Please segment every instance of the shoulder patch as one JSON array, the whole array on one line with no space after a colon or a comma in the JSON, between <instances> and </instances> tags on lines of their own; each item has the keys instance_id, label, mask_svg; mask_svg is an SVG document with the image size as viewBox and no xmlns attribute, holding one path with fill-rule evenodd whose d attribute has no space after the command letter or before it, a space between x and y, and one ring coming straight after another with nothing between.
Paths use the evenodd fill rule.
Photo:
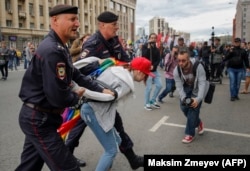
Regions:
<instances>
[{"instance_id":1,"label":"shoulder patch","mask_svg":"<svg viewBox=\"0 0 250 171\"><path fill-rule=\"evenodd\" d=\"M89 50L88 49L84 49L82 53L80 58L82 59L86 57L89 53Z\"/></svg>"},{"instance_id":2,"label":"shoulder patch","mask_svg":"<svg viewBox=\"0 0 250 171\"><path fill-rule=\"evenodd\" d=\"M57 77L62 80L65 79L66 75L66 67L65 63L61 62L59 63L57 63L56 69Z\"/></svg>"}]
</instances>

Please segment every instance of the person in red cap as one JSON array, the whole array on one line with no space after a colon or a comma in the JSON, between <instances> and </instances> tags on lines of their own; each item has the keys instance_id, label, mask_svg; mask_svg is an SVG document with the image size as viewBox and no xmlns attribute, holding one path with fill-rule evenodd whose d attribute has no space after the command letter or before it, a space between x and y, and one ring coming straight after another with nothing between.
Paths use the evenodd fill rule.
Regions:
<instances>
[{"instance_id":1,"label":"person in red cap","mask_svg":"<svg viewBox=\"0 0 250 171\"><path fill-rule=\"evenodd\" d=\"M102 74L97 77L97 80L105 83L109 86L116 91L117 96L115 101L107 102L87 100L87 103L82 104L80 111L81 117L93 132L104 149L104 152L101 156L97 165L95 169L96 171L107 170L111 168L113 161L119 149L117 148L121 143L121 138L117 132L116 128L114 127L117 107L120 100L128 97L128 95L133 94L134 90L134 81L140 82L142 81L146 82L148 76L152 77L156 76L151 72L151 63L148 59L141 57L137 57L132 60L129 67L124 68L123 66L115 66L107 68ZM73 64L79 69L84 66L79 65L80 61L85 64L87 63L83 61L92 61L90 62L100 61L101 59L94 57L89 57L81 60Z\"/></svg>"}]
</instances>

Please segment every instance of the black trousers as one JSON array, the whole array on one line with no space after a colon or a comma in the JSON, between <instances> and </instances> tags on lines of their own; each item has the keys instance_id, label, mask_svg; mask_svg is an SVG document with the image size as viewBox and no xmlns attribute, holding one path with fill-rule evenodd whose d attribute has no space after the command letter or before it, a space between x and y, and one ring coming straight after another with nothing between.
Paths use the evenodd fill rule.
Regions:
<instances>
[{"instance_id":1,"label":"black trousers","mask_svg":"<svg viewBox=\"0 0 250 171\"><path fill-rule=\"evenodd\" d=\"M222 67L221 63L215 63L217 64L212 64L210 65L211 69L211 77L214 78L220 78L221 76L222 71Z\"/></svg>"},{"instance_id":2,"label":"black trousers","mask_svg":"<svg viewBox=\"0 0 250 171\"><path fill-rule=\"evenodd\" d=\"M70 150L73 154L75 147L77 147L79 144L79 140L83 133L87 125L85 123L81 118L77 123L76 125L70 132L65 143L67 147L69 147ZM115 124L114 126L119 133L120 136L122 140L121 144L119 147L121 152L125 153L127 149L131 149L133 146L133 142L125 131L123 125L122 119L118 111L116 111Z\"/></svg>"},{"instance_id":3,"label":"black trousers","mask_svg":"<svg viewBox=\"0 0 250 171\"><path fill-rule=\"evenodd\" d=\"M7 60L5 64L0 66L0 70L3 78L4 77L7 78L8 76L8 62Z\"/></svg>"},{"instance_id":4,"label":"black trousers","mask_svg":"<svg viewBox=\"0 0 250 171\"><path fill-rule=\"evenodd\" d=\"M43 166L45 162L51 171L60 171L65 170L76 171L80 171L80 169L75 158L65 145L65 143L57 132L57 130L60 126L62 122L62 118L61 115L39 112L24 105L23 105L20 112L19 117L19 122L21 129L25 135L25 139L24 144L23 151L21 155L21 162L19 166L14 171L41 171Z\"/></svg>"}]
</instances>

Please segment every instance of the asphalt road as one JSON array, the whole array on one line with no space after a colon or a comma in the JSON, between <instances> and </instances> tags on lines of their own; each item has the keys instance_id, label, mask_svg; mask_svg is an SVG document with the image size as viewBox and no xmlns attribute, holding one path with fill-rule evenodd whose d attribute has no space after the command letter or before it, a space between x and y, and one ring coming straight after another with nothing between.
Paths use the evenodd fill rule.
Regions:
<instances>
[{"instance_id":1,"label":"asphalt road","mask_svg":"<svg viewBox=\"0 0 250 171\"><path fill-rule=\"evenodd\" d=\"M152 111L146 111L143 107L144 87L143 83L136 83L136 87L135 98L120 103L119 110L123 119L125 129L134 142L134 149L136 153L140 155L147 154L162 154L166 155L179 154L250 154L250 114L249 110L250 94L239 95L240 101L230 102L228 78L224 76L222 84L217 84L213 104L208 104L203 103L201 110L201 118L204 122L205 132L202 136L197 135L195 140L189 144L183 144L181 141L184 136L184 129L186 120L179 108L179 100L175 91L174 98L164 98L165 103L162 104L160 109L156 109ZM13 171L20 162L20 157L24 140L24 135L21 131L18 124L18 117L20 108L22 103L18 97L21 81L24 71L20 67L19 71L10 72L7 81L0 81L0 145L0 171ZM84 160L87 162L87 166L81 169L85 171L90 171L94 170L96 164L103 151L101 147L91 131L87 127L79 145L75 152L75 156ZM116 158L111 171L127 171L131 170L127 161L123 154L119 153ZM50 170L45 165L43 171ZM144 170L142 167L138 171ZM163 77L163 83L165 84Z\"/></svg>"}]
</instances>

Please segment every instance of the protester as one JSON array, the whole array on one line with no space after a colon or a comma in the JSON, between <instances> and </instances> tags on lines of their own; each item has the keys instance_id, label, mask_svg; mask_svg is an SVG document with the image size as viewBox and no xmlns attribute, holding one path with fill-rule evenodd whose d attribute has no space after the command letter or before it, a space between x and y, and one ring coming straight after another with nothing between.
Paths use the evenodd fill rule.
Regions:
<instances>
[{"instance_id":1,"label":"protester","mask_svg":"<svg viewBox=\"0 0 250 171\"><path fill-rule=\"evenodd\" d=\"M131 61L130 68L126 68L126 69L121 66L116 66L110 67L104 71L101 75L96 79L105 83L112 88L117 92L117 97L116 101L106 102L102 102L90 101L84 104L81 108L81 117L94 133L100 143L103 147L105 151L101 156L97 165L95 171L108 171L112 166L113 161L118 151L117 145L118 147L121 143L121 139L114 126L115 122L116 113L118 102L122 99L127 99L128 95L134 92L134 85L133 80L138 82L143 81L145 82L148 76L155 76L150 72L151 66L151 62L145 58L139 57L135 58ZM85 60L86 58L79 61L80 62ZM131 76L129 70L131 70L132 74ZM98 60L99 58L95 59L93 60Z\"/></svg>"},{"instance_id":2,"label":"protester","mask_svg":"<svg viewBox=\"0 0 250 171\"><path fill-rule=\"evenodd\" d=\"M84 58L93 57L97 57L101 59L104 59L112 57L118 60L125 62L131 62L129 57L124 50L121 44L117 35L116 35L118 28L119 30L117 19L118 21L118 16L111 12L107 11L102 13L97 17L98 23L98 31L91 36L83 45L83 51L81 57ZM125 156L128 160L132 169L138 169L139 167L143 167L144 163L144 157L135 154L133 148L133 143L131 139L124 130L123 123L122 119L118 111L116 109L115 121L115 125L114 125L120 136L122 141L119 147L120 150ZM68 147L73 150L77 147L79 143L79 139L81 136L86 126L85 122L81 119L77 124L78 129L71 130L72 136L70 140L67 140ZM99 62L94 62L84 67L79 70L85 75L88 75L100 67Z\"/></svg>"},{"instance_id":3,"label":"protester","mask_svg":"<svg viewBox=\"0 0 250 171\"><path fill-rule=\"evenodd\" d=\"M230 84L230 96L231 96L230 100L232 101L239 100L239 95L238 97L240 87L241 85L241 78L242 80L244 70L246 69L247 73L250 70L249 65L248 56L245 50L241 48L240 43L241 45L241 39L239 38L235 38L234 41L234 46L232 46L225 58L225 61L227 61L227 71L229 76Z\"/></svg>"},{"instance_id":4,"label":"protester","mask_svg":"<svg viewBox=\"0 0 250 171\"><path fill-rule=\"evenodd\" d=\"M195 60L194 58L190 59L189 53L185 50L179 50L178 59L178 66L174 70L174 78L176 85L177 90L179 94L180 100L180 107L184 115L187 119L185 131L185 136L182 140L183 143L190 143L194 140L195 136L195 128L199 127L198 128L198 134L201 135L204 131L204 127L203 123L200 118L200 109L202 105L202 101L208 89L208 83L206 80L206 76L204 68L200 63L198 66L196 72L196 77L194 77L193 71L193 67Z\"/></svg>"},{"instance_id":5,"label":"protester","mask_svg":"<svg viewBox=\"0 0 250 171\"><path fill-rule=\"evenodd\" d=\"M221 81L222 69L223 53L223 47L220 43L220 38L215 37L214 46L212 47L211 45L210 63L211 71L210 75L211 79L211 81L215 81L216 82Z\"/></svg>"},{"instance_id":6,"label":"protester","mask_svg":"<svg viewBox=\"0 0 250 171\"><path fill-rule=\"evenodd\" d=\"M87 33L88 34L85 34L81 37L74 40L72 45L70 49L70 53L72 57L72 61L73 63L79 60L80 60L82 51L82 47L84 43L89 38L91 34Z\"/></svg>"},{"instance_id":7,"label":"protester","mask_svg":"<svg viewBox=\"0 0 250 171\"><path fill-rule=\"evenodd\" d=\"M8 66L9 60L10 50L7 46L6 42L4 41L1 42L0 55L0 68L2 76L1 80L2 79L3 80L7 80L8 74Z\"/></svg>"},{"instance_id":8,"label":"protester","mask_svg":"<svg viewBox=\"0 0 250 171\"><path fill-rule=\"evenodd\" d=\"M158 97L158 102L163 103L163 98L165 98L168 94L168 93L172 92L173 89L175 89L175 83L173 75L174 68L176 67L178 63L177 59L178 51L178 46L174 46L171 53L168 53L165 57L165 65L164 63L165 69L165 78L166 86L164 90L162 91Z\"/></svg>"},{"instance_id":9,"label":"protester","mask_svg":"<svg viewBox=\"0 0 250 171\"><path fill-rule=\"evenodd\" d=\"M145 109L150 111L154 109L153 108L159 109L160 107L160 105L156 101L162 87L161 76L157 69L161 59L159 50L156 46L156 42L157 36L155 33L151 33L149 36L149 38L148 42L143 45L142 52L142 56L150 60L152 64L152 66L151 70L154 74L155 76L153 79L152 77L147 79L145 92L144 107ZM152 85L155 85L154 91L152 96L151 97Z\"/></svg>"},{"instance_id":10,"label":"protester","mask_svg":"<svg viewBox=\"0 0 250 171\"><path fill-rule=\"evenodd\" d=\"M19 94L19 96L23 103L19 116L19 124L25 136L23 151L21 155L21 164L14 170L19 171L41 171L45 161L50 170L55 171L63 170L80 171L77 161L69 150L65 145L57 130L62 123L62 117L61 115L65 108L71 106L78 104L85 91L85 87L95 91L108 93L112 94L112 92L104 89L95 83L89 78L81 74L72 64L70 55L66 44L71 38L75 38L77 29L80 25L78 18L78 7L67 5L57 5L49 11L51 29L49 33L43 41L39 45L29 67L27 69L23 77ZM71 90L72 80L79 84L81 87L75 90Z\"/></svg>"}]
</instances>

